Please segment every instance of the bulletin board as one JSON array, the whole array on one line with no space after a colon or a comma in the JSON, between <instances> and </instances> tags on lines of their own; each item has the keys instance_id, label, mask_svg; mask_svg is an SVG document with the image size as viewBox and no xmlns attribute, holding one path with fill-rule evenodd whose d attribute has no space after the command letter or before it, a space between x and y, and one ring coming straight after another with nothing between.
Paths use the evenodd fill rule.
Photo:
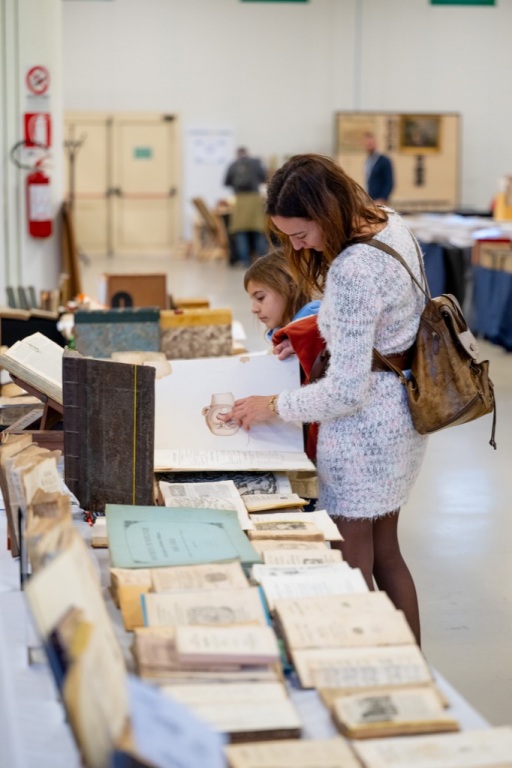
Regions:
<instances>
[{"instance_id":1,"label":"bulletin board","mask_svg":"<svg viewBox=\"0 0 512 768\"><path fill-rule=\"evenodd\" d=\"M375 134L379 151L387 155L393 163L395 184L390 203L396 209L404 212L425 211L449 211L458 208L460 191L460 143L461 119L459 113L433 113L363 112L346 111L335 113L335 155L339 163L348 174L364 187L365 183L364 170L366 155L363 146L363 134L368 131Z\"/></svg>"}]
</instances>

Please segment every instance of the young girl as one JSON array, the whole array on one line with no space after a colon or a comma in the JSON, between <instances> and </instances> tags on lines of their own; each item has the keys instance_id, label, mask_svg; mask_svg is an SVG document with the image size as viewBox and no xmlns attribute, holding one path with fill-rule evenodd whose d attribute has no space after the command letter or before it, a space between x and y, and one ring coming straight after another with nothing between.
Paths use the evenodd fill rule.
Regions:
<instances>
[{"instance_id":1,"label":"young girl","mask_svg":"<svg viewBox=\"0 0 512 768\"><path fill-rule=\"evenodd\" d=\"M301 367L303 385L308 383L312 367L325 344L318 330L317 316L321 301L314 299L309 289L302 289L293 277L284 254L277 249L257 259L246 272L244 278L244 287L251 299L252 311L266 327L265 337L273 343L273 351L281 360L294 353L298 356ZM316 456L316 446L318 425L313 423L306 428L306 453L313 461Z\"/></svg>"},{"instance_id":2,"label":"young girl","mask_svg":"<svg viewBox=\"0 0 512 768\"><path fill-rule=\"evenodd\" d=\"M313 300L310 292L299 287L293 277L284 255L281 251L275 250L257 259L247 270L244 277L244 287L251 300L252 311L267 328L266 337L271 340L276 329L286 326L291 322L307 316L317 315L320 304L320 300Z\"/></svg>"}]
</instances>

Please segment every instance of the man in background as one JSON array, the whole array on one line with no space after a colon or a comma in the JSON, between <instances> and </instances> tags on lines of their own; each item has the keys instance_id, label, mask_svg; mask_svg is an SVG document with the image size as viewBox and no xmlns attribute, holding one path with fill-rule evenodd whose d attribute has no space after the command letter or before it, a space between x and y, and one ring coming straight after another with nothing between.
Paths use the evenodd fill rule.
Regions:
<instances>
[{"instance_id":1,"label":"man in background","mask_svg":"<svg viewBox=\"0 0 512 768\"><path fill-rule=\"evenodd\" d=\"M375 134L371 132L365 132L363 135L363 147L367 153L367 157L365 165L366 190L372 199L379 204L387 204L391 195L394 186L393 167L390 159L385 155L378 152Z\"/></svg>"},{"instance_id":2,"label":"man in background","mask_svg":"<svg viewBox=\"0 0 512 768\"><path fill-rule=\"evenodd\" d=\"M260 184L265 183L267 179L267 172L260 159L250 156L246 148L240 147L237 151L236 160L228 167L223 185L232 187L235 194L235 203L229 226L229 232L232 238L234 254L234 259L231 263L239 262L246 267L250 266L252 254L259 256L264 254L268 249L265 233L264 202L259 190Z\"/></svg>"}]
</instances>

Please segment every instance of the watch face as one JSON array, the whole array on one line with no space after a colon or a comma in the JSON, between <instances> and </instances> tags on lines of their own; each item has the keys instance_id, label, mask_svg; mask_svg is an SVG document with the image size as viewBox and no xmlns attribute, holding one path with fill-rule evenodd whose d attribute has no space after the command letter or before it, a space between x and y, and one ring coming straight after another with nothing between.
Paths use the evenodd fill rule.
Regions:
<instances>
[{"instance_id":1,"label":"watch face","mask_svg":"<svg viewBox=\"0 0 512 768\"><path fill-rule=\"evenodd\" d=\"M234 403L234 396L230 393L212 395L212 405L203 408L202 413L205 417L206 423L213 435L220 436L230 436L236 434L239 430L239 425L233 420L226 422L222 421L219 417L227 414L232 410Z\"/></svg>"}]
</instances>

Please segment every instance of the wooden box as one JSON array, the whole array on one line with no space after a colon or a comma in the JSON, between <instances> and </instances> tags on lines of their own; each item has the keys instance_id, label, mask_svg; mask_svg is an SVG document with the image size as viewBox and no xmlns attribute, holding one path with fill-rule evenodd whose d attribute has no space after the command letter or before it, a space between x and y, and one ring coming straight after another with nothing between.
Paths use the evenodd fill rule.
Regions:
<instances>
[{"instance_id":1,"label":"wooden box","mask_svg":"<svg viewBox=\"0 0 512 768\"><path fill-rule=\"evenodd\" d=\"M167 291L167 274L108 274L104 273L101 278L99 297L101 302L112 308L135 307L139 308L146 307L156 307L166 310L169 306L169 299Z\"/></svg>"}]
</instances>

